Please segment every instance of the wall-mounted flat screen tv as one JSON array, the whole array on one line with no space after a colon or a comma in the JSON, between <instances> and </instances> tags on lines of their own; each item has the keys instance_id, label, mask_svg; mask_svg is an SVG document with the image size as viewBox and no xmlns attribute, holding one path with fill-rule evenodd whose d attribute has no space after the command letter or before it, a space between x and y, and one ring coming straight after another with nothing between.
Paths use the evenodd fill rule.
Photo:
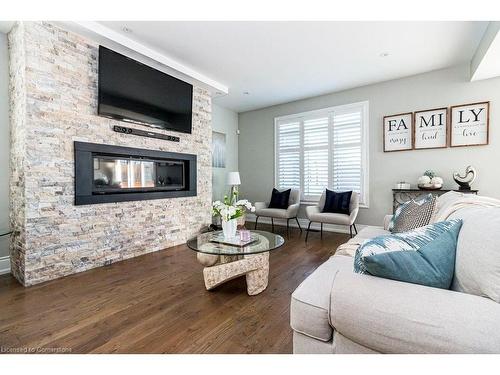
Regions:
<instances>
[{"instance_id":1,"label":"wall-mounted flat screen tv","mask_svg":"<svg viewBox=\"0 0 500 375\"><path fill-rule=\"evenodd\" d=\"M98 115L157 128L187 133L191 133L192 125L192 104L193 86L183 81L104 47L99 46Z\"/></svg>"}]
</instances>

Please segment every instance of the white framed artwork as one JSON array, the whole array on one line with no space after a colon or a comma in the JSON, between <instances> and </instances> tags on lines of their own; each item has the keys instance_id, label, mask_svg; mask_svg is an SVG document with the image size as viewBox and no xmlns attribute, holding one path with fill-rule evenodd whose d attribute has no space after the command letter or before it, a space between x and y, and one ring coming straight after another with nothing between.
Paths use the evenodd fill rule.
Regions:
<instances>
[{"instance_id":1,"label":"white framed artwork","mask_svg":"<svg viewBox=\"0 0 500 375\"><path fill-rule=\"evenodd\" d=\"M414 112L414 149L423 149L446 148L448 144L448 108L437 108L423 111Z\"/></svg>"},{"instance_id":2,"label":"white framed artwork","mask_svg":"<svg viewBox=\"0 0 500 375\"><path fill-rule=\"evenodd\" d=\"M450 143L451 147L473 146L480 145L487 145L489 142L489 102L482 102L478 103L474 103L454 106L451 107L451 119L450 130L451 136Z\"/></svg>"},{"instance_id":3,"label":"white framed artwork","mask_svg":"<svg viewBox=\"0 0 500 375\"><path fill-rule=\"evenodd\" d=\"M226 168L226 134L220 132L212 131L212 167L217 168Z\"/></svg>"},{"instance_id":4,"label":"white framed artwork","mask_svg":"<svg viewBox=\"0 0 500 375\"><path fill-rule=\"evenodd\" d=\"M383 117L383 124L384 152L389 152L411 150L413 147L413 133L412 129L413 123L413 113L405 113L387 116Z\"/></svg>"}]
</instances>

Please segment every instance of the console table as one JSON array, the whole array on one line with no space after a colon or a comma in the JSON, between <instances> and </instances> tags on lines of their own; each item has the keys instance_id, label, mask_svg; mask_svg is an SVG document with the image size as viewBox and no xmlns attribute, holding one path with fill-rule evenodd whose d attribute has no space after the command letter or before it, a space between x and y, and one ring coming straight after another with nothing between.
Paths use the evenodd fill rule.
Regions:
<instances>
[{"instance_id":1,"label":"console table","mask_svg":"<svg viewBox=\"0 0 500 375\"><path fill-rule=\"evenodd\" d=\"M402 204L408 201L419 197L423 195L432 194L438 196L450 191L454 191L467 194L478 194L478 190L466 190L450 189L428 190L423 190L416 188L412 188L408 189L392 189L393 195L393 213L395 213L395 210Z\"/></svg>"}]
</instances>

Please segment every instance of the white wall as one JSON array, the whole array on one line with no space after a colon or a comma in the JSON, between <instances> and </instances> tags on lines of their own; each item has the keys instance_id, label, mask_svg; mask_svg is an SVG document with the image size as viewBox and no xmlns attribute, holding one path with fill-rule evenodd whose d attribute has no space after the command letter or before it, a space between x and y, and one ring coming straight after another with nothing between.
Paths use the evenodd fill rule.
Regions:
<instances>
[{"instance_id":1,"label":"white wall","mask_svg":"<svg viewBox=\"0 0 500 375\"><path fill-rule=\"evenodd\" d=\"M9 227L9 141L10 137L9 130L9 118L8 107L9 103L8 88L8 53L7 38L6 34L0 32L0 232L8 231ZM4 257L8 257L9 253L9 237L0 237L0 274L5 268L6 263Z\"/></svg>"},{"instance_id":2,"label":"white wall","mask_svg":"<svg viewBox=\"0 0 500 375\"><path fill-rule=\"evenodd\" d=\"M242 178L246 182L242 185L241 194L254 201L268 199L274 183L274 117L286 115L338 105L369 100L370 140L369 144L370 192L370 208L360 210L358 222L362 224L381 225L383 215L392 211L392 186L399 181L404 180L414 184L419 176L427 169L434 169L445 181L445 185L456 188L452 175L453 171L462 171L470 164L477 168L478 176L473 186L480 190L480 194L500 198L500 173L498 167L500 157L500 78L471 82L468 79L470 75L469 64L422 74L297 101L239 114L239 167ZM384 153L382 120L385 115L456 105L490 100L490 144L486 146Z\"/></svg>"},{"instance_id":3,"label":"white wall","mask_svg":"<svg viewBox=\"0 0 500 375\"><path fill-rule=\"evenodd\" d=\"M231 110L212 104L212 130L226 134L226 168L213 168L212 181L212 195L214 200L220 199L229 192L229 188L226 184L226 178L227 172L238 171L238 137L237 133L238 127L238 114Z\"/></svg>"}]
</instances>

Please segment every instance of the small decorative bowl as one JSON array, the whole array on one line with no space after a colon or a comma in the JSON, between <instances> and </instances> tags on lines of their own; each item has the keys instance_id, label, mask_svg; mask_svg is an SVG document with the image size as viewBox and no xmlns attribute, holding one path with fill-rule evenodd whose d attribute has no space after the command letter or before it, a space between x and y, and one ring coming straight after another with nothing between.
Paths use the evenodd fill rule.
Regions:
<instances>
[{"instance_id":1,"label":"small decorative bowl","mask_svg":"<svg viewBox=\"0 0 500 375\"><path fill-rule=\"evenodd\" d=\"M429 183L431 184L418 184L418 188L422 190L437 190L441 189L443 185L441 184L435 184Z\"/></svg>"}]
</instances>

